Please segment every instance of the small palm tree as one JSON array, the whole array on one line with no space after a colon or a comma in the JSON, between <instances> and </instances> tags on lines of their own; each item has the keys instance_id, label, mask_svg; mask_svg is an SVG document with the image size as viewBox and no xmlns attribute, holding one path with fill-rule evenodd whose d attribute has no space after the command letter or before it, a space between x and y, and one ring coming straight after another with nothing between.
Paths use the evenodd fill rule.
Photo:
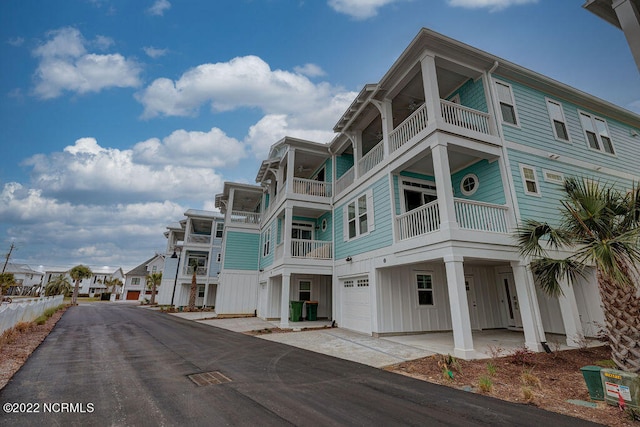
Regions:
<instances>
[{"instance_id":1,"label":"small palm tree","mask_svg":"<svg viewBox=\"0 0 640 427\"><path fill-rule=\"evenodd\" d=\"M8 273L4 272L6 273L0 273L0 296L1 298L2 294L12 286L15 285L15 278L13 273Z\"/></svg>"},{"instance_id":2,"label":"small palm tree","mask_svg":"<svg viewBox=\"0 0 640 427\"><path fill-rule=\"evenodd\" d=\"M92 277L93 273L89 267L82 265L77 265L71 269L69 273L71 277L75 284L72 297L72 304L75 305L77 304L77 300L79 289L80 282L84 279Z\"/></svg>"},{"instance_id":3,"label":"small palm tree","mask_svg":"<svg viewBox=\"0 0 640 427\"><path fill-rule=\"evenodd\" d=\"M640 298L638 292L638 281L640 277L640 183L627 193L619 191L610 186L570 177L565 183L566 198L562 202L562 221L558 227L528 219L516 232L521 254L532 259L531 270L536 275L539 286L548 294L557 296L563 294L558 281L566 280L573 285L586 267L595 267L605 318L605 327L611 344L612 358L620 369L631 372L640 372ZM542 241L548 249L564 249L573 252L567 258L555 259L548 256Z\"/></svg>"},{"instance_id":4,"label":"small palm tree","mask_svg":"<svg viewBox=\"0 0 640 427\"><path fill-rule=\"evenodd\" d=\"M151 297L150 304L153 305L155 304L155 299L157 288L161 283L162 279L162 273L152 273L146 277L146 283L148 288L151 289Z\"/></svg>"},{"instance_id":5,"label":"small palm tree","mask_svg":"<svg viewBox=\"0 0 640 427\"><path fill-rule=\"evenodd\" d=\"M197 286L197 268L198 270L197 260L192 259L189 266L193 269L192 276L188 305L188 311L195 311L195 306Z\"/></svg>"},{"instance_id":6,"label":"small palm tree","mask_svg":"<svg viewBox=\"0 0 640 427\"><path fill-rule=\"evenodd\" d=\"M56 276L49 281L45 287L45 296L59 295L63 295L68 296L72 289L72 286L69 280L64 274L61 274Z\"/></svg>"},{"instance_id":7,"label":"small palm tree","mask_svg":"<svg viewBox=\"0 0 640 427\"><path fill-rule=\"evenodd\" d=\"M107 291L110 292L115 292L117 286L121 286L123 285L122 281L118 278L114 278L112 277L110 278L105 278L102 283L107 287Z\"/></svg>"}]
</instances>

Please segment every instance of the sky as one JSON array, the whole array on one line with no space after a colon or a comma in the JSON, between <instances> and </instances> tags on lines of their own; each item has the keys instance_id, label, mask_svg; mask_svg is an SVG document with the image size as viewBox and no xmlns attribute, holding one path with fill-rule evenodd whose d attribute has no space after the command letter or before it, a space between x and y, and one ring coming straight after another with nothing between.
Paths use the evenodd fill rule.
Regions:
<instances>
[{"instance_id":1,"label":"sky","mask_svg":"<svg viewBox=\"0 0 640 427\"><path fill-rule=\"evenodd\" d=\"M365 84L377 82L424 26L640 114L640 75L621 31L582 8L583 0L50 0L1 0L0 9L0 254L6 254L12 242L16 245L10 261L29 264L34 269L68 268L81 263L97 269L122 267L125 272L166 249L165 226L182 219L187 209L214 210L214 198L226 181L254 183L260 161L265 158L271 145L286 135L327 143L334 137L332 127Z\"/></svg>"}]
</instances>

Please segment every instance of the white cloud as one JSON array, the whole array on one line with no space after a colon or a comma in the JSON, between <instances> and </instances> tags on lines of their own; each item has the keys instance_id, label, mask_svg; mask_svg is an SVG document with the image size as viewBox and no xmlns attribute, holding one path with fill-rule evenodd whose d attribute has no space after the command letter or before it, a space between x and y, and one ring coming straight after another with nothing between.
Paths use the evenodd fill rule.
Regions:
<instances>
[{"instance_id":1,"label":"white cloud","mask_svg":"<svg viewBox=\"0 0 640 427\"><path fill-rule=\"evenodd\" d=\"M328 5L336 11L350 16L358 20L362 20L370 18L377 15L379 9L387 5L408 0L329 0Z\"/></svg>"},{"instance_id":2,"label":"white cloud","mask_svg":"<svg viewBox=\"0 0 640 427\"><path fill-rule=\"evenodd\" d=\"M450 6L468 8L476 9L481 8L488 8L492 11L498 11L514 5L521 5L533 3L537 3L539 0L447 0L447 2Z\"/></svg>"},{"instance_id":3,"label":"white cloud","mask_svg":"<svg viewBox=\"0 0 640 427\"><path fill-rule=\"evenodd\" d=\"M315 77L327 75L322 68L315 64L308 63L302 66L293 67L295 72L310 77Z\"/></svg>"},{"instance_id":4,"label":"white cloud","mask_svg":"<svg viewBox=\"0 0 640 427\"><path fill-rule=\"evenodd\" d=\"M35 74L36 85L34 91L39 98L48 99L58 97L65 91L75 92L81 94L92 92L98 92L106 88L115 87L135 87L140 84L139 75L142 68L134 61L126 58L119 54L101 54L87 53L85 46L86 42L79 31L74 28L67 27L49 33L47 41L34 50L34 54L40 61ZM94 43L100 46L107 46L113 41L104 37L99 37Z\"/></svg>"},{"instance_id":5,"label":"white cloud","mask_svg":"<svg viewBox=\"0 0 640 427\"><path fill-rule=\"evenodd\" d=\"M143 49L146 55L150 57L155 59L163 56L167 54L169 50L165 49L160 49L152 47L144 47Z\"/></svg>"},{"instance_id":6,"label":"white cloud","mask_svg":"<svg viewBox=\"0 0 640 427\"><path fill-rule=\"evenodd\" d=\"M154 3L147 11L149 14L157 16L163 16L165 11L171 8L171 3L167 0L156 0Z\"/></svg>"},{"instance_id":7,"label":"white cloud","mask_svg":"<svg viewBox=\"0 0 640 427\"><path fill-rule=\"evenodd\" d=\"M94 41L93 44L98 48L102 50L106 50L107 49L114 44L114 40L110 38L105 36L98 35Z\"/></svg>"},{"instance_id":8,"label":"white cloud","mask_svg":"<svg viewBox=\"0 0 640 427\"><path fill-rule=\"evenodd\" d=\"M217 128L213 128L208 132L177 130L161 141L155 138L136 144L133 148L133 160L140 163L152 165L164 165L179 164L186 167L196 167L209 168L232 167L238 164L238 162L246 156L244 145L236 139L228 137L224 132Z\"/></svg>"},{"instance_id":9,"label":"white cloud","mask_svg":"<svg viewBox=\"0 0 640 427\"><path fill-rule=\"evenodd\" d=\"M222 188L222 177L210 166L193 166L182 164L190 153L193 157L202 154L196 150L189 153L190 147L181 147L179 142L171 142L168 149L160 145L159 152L169 156L174 149L177 157L172 164L164 163L149 164L137 163L133 150L122 150L101 147L94 138L82 138L60 152L47 155L41 154L32 157L23 163L31 168L32 186L40 191L42 195L73 203L109 204L118 201L150 201L157 200L159 194L168 199L200 201L211 198L214 193ZM191 139L198 139L191 136L183 138L183 142L190 143ZM215 159L215 155L210 155L209 159Z\"/></svg>"},{"instance_id":10,"label":"white cloud","mask_svg":"<svg viewBox=\"0 0 640 427\"><path fill-rule=\"evenodd\" d=\"M5 42L12 46L17 47L23 46L25 39L21 37L14 37L9 39Z\"/></svg>"}]
</instances>

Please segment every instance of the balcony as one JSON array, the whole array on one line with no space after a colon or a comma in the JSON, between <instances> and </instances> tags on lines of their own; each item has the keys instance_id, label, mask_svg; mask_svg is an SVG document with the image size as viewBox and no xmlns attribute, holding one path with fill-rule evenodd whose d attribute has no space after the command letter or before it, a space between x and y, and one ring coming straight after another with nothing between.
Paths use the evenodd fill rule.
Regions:
<instances>
[{"instance_id":1,"label":"balcony","mask_svg":"<svg viewBox=\"0 0 640 427\"><path fill-rule=\"evenodd\" d=\"M195 244L206 245L210 244L211 240L211 236L209 235L199 235L195 234L193 235L189 235L187 239L187 243Z\"/></svg>"},{"instance_id":2,"label":"balcony","mask_svg":"<svg viewBox=\"0 0 640 427\"><path fill-rule=\"evenodd\" d=\"M336 184L336 194L340 194L343 191L350 185L354 182L355 174L355 169L356 168L352 167L346 171L341 177L337 179Z\"/></svg>"},{"instance_id":3,"label":"balcony","mask_svg":"<svg viewBox=\"0 0 640 427\"><path fill-rule=\"evenodd\" d=\"M358 163L360 175L364 175L365 174L372 169L377 165L382 162L384 155L384 142L380 141L365 155L360 159Z\"/></svg>"},{"instance_id":4,"label":"balcony","mask_svg":"<svg viewBox=\"0 0 640 427\"><path fill-rule=\"evenodd\" d=\"M260 223L260 214L255 212L235 211L234 209L231 213L230 221L233 223L256 224L256 225Z\"/></svg>"},{"instance_id":5,"label":"balcony","mask_svg":"<svg viewBox=\"0 0 640 427\"><path fill-rule=\"evenodd\" d=\"M196 276L206 276L208 271L207 267L199 266L200 267L195 267L196 271ZM183 275L185 275L192 276L194 271L194 266L186 266L183 270Z\"/></svg>"},{"instance_id":6,"label":"balcony","mask_svg":"<svg viewBox=\"0 0 640 427\"><path fill-rule=\"evenodd\" d=\"M460 199L454 199L454 207L457 221L461 229L506 234L508 230L506 214L509 209L505 206ZM440 220L437 200L396 217L399 240L404 240L434 232L440 229Z\"/></svg>"},{"instance_id":7,"label":"balcony","mask_svg":"<svg viewBox=\"0 0 640 427\"><path fill-rule=\"evenodd\" d=\"M295 177L293 179L293 193L296 194L323 197L331 197L332 193L332 187L330 182L326 182Z\"/></svg>"},{"instance_id":8,"label":"balcony","mask_svg":"<svg viewBox=\"0 0 640 427\"><path fill-rule=\"evenodd\" d=\"M291 254L293 258L317 259L320 260L329 260L333 259L333 253L332 242L315 240L292 239Z\"/></svg>"}]
</instances>

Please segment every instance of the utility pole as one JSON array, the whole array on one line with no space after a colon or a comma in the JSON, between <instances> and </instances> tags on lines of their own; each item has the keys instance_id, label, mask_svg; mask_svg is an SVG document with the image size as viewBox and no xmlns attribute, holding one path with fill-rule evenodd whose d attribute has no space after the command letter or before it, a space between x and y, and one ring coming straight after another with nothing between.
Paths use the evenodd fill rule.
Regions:
<instances>
[{"instance_id":1,"label":"utility pole","mask_svg":"<svg viewBox=\"0 0 640 427\"><path fill-rule=\"evenodd\" d=\"M7 253L4 265L2 271L2 273L5 273L6 268L12 252L15 247L15 245L12 241L9 252Z\"/></svg>"}]
</instances>

